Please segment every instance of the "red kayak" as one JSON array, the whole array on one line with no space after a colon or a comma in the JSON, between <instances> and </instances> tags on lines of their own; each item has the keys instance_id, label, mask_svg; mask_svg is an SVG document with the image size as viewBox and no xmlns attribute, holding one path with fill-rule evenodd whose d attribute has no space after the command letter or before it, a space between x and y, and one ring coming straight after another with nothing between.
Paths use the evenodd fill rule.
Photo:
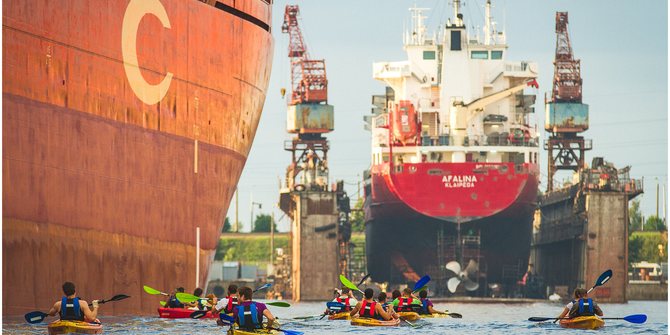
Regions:
<instances>
[{"instance_id":1,"label":"red kayak","mask_svg":"<svg viewBox=\"0 0 670 335\"><path fill-rule=\"evenodd\" d=\"M158 311L160 318L190 318L190 315L197 310L182 308L166 308L160 307L162 308L158 308ZM202 318L215 318L218 316L213 314L209 310Z\"/></svg>"}]
</instances>

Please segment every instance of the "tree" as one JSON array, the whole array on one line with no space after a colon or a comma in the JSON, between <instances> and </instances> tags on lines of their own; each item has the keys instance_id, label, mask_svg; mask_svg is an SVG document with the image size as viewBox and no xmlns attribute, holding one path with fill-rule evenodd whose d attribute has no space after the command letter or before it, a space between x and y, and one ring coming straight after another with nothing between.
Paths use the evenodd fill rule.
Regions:
<instances>
[{"instance_id":1,"label":"tree","mask_svg":"<svg viewBox=\"0 0 670 335\"><path fill-rule=\"evenodd\" d=\"M363 198L359 198L356 203L353 210L350 215L350 221L352 228L352 232L364 232L365 228L365 221L363 207Z\"/></svg>"},{"instance_id":2,"label":"tree","mask_svg":"<svg viewBox=\"0 0 670 335\"><path fill-rule=\"evenodd\" d=\"M229 232L231 231L231 225L230 221L228 217L226 217L224 221L223 230L222 228L222 233Z\"/></svg>"},{"instance_id":3,"label":"tree","mask_svg":"<svg viewBox=\"0 0 670 335\"><path fill-rule=\"evenodd\" d=\"M270 232L271 223L273 218L269 215L265 214L260 214L256 216L256 218L252 232ZM275 223L274 227L274 231L277 232L277 228Z\"/></svg>"},{"instance_id":4,"label":"tree","mask_svg":"<svg viewBox=\"0 0 670 335\"><path fill-rule=\"evenodd\" d=\"M644 225L644 230L647 231L664 231L668 229L662 219L656 216L653 215L648 217Z\"/></svg>"},{"instance_id":5,"label":"tree","mask_svg":"<svg viewBox=\"0 0 670 335\"><path fill-rule=\"evenodd\" d=\"M640 209L640 202L637 200L633 200L629 209L629 233L632 233L633 231L637 231L641 230L642 226L642 215Z\"/></svg>"}]
</instances>

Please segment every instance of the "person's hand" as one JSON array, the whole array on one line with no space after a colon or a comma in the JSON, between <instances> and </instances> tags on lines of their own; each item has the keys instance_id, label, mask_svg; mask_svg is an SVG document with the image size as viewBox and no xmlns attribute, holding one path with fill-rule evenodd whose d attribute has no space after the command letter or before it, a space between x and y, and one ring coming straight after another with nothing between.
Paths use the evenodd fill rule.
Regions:
<instances>
[{"instance_id":1,"label":"person's hand","mask_svg":"<svg viewBox=\"0 0 670 335\"><path fill-rule=\"evenodd\" d=\"M99 306L99 302L98 300L94 300L93 299L92 304L93 309L97 309Z\"/></svg>"}]
</instances>

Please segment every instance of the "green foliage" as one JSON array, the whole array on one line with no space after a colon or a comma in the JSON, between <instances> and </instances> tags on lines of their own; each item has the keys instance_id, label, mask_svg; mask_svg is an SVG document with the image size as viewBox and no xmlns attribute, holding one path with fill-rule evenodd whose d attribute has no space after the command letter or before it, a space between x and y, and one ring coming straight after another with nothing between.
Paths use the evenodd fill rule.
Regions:
<instances>
[{"instance_id":1,"label":"green foliage","mask_svg":"<svg viewBox=\"0 0 670 335\"><path fill-rule=\"evenodd\" d=\"M631 204L629 211L629 231L630 233L641 230L642 226L642 215L640 209L640 200L634 200Z\"/></svg>"},{"instance_id":2,"label":"green foliage","mask_svg":"<svg viewBox=\"0 0 670 335\"><path fill-rule=\"evenodd\" d=\"M228 217L226 217L224 222L224 226L223 227L222 232L230 232L231 230L231 225L230 221Z\"/></svg>"},{"instance_id":3,"label":"green foliage","mask_svg":"<svg viewBox=\"0 0 670 335\"><path fill-rule=\"evenodd\" d=\"M629 238L629 262L639 262L643 261L654 262L667 262L667 232L650 232L647 231L643 232L634 232ZM662 254L659 249L658 245L662 245Z\"/></svg>"},{"instance_id":4,"label":"green foliage","mask_svg":"<svg viewBox=\"0 0 670 335\"><path fill-rule=\"evenodd\" d=\"M352 228L352 232L365 232L365 224L363 208L363 198L359 198L353 208L357 210L352 211L350 217L350 221Z\"/></svg>"},{"instance_id":5,"label":"green foliage","mask_svg":"<svg viewBox=\"0 0 670 335\"><path fill-rule=\"evenodd\" d=\"M663 231L667 230L667 228L664 222L661 218L652 215L648 217L644 225L644 231Z\"/></svg>"},{"instance_id":6,"label":"green foliage","mask_svg":"<svg viewBox=\"0 0 670 335\"><path fill-rule=\"evenodd\" d=\"M256 218L252 232L270 232L272 220L272 216L265 214L261 214L256 216ZM277 228L275 224L274 227L274 231L277 232Z\"/></svg>"},{"instance_id":7,"label":"green foliage","mask_svg":"<svg viewBox=\"0 0 670 335\"><path fill-rule=\"evenodd\" d=\"M215 260L253 262L268 262L270 258L270 236L244 236L231 238L227 236L221 236L215 255ZM275 236L274 241L274 248L283 248L288 251L288 236L284 235L282 236Z\"/></svg>"}]
</instances>

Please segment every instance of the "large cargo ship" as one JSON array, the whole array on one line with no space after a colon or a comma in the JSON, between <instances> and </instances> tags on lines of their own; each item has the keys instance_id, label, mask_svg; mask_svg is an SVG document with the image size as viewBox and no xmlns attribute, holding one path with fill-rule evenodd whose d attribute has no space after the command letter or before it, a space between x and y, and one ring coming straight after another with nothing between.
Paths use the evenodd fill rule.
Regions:
<instances>
[{"instance_id":1,"label":"large cargo ship","mask_svg":"<svg viewBox=\"0 0 670 335\"><path fill-rule=\"evenodd\" d=\"M378 62L373 65L373 77L387 84L387 94L374 96L372 114L366 117L372 136L372 163L365 179L366 199L365 203L367 264L373 280L399 283L414 280L426 272L439 279L435 284L444 286L450 274L455 277L453 288L463 280L467 290L483 292L488 284L520 279L528 263L532 221L538 189L538 140L533 119L535 94L524 94L524 88L536 87L537 65L531 62L506 60L507 47L504 32L496 30L490 11L492 5L487 1L483 35L466 30L460 8L460 1L454 0L453 15L437 33L429 34L424 24L424 8L410 8L413 24L402 39L408 60L396 62ZM447 262L457 262L447 268L452 271L445 274Z\"/></svg>"},{"instance_id":2,"label":"large cargo ship","mask_svg":"<svg viewBox=\"0 0 670 335\"><path fill-rule=\"evenodd\" d=\"M3 313L7 315L47 309L60 295L63 281L74 281L80 295L89 300L107 298L121 292L133 298L103 306L104 313L155 313L158 298L142 293L142 284L168 291L182 285L188 290L204 285L229 204L249 152L265 100L273 52L271 29L272 0L114 0L110 1L34 0L3 2ZM196 234L200 227L199 250Z\"/></svg>"}]
</instances>

